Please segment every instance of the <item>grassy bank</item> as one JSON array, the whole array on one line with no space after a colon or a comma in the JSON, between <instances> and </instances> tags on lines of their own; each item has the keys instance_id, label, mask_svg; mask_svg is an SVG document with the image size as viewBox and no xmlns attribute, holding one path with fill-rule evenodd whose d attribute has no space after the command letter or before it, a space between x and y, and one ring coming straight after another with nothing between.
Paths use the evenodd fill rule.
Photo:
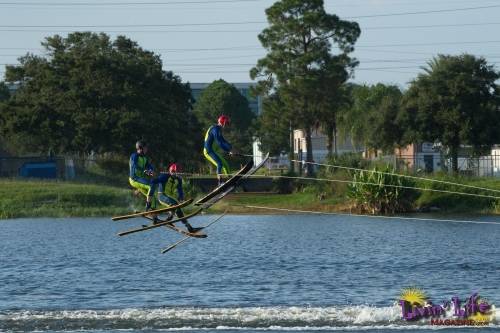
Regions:
<instances>
[{"instance_id":1,"label":"grassy bank","mask_svg":"<svg viewBox=\"0 0 500 333\"><path fill-rule=\"evenodd\" d=\"M110 216L124 214L143 207L143 198L137 198L132 195L132 191L125 185L120 186L51 181L21 180L0 180L0 218L39 217L71 217ZM280 213L246 206L261 206L301 210L333 212L344 211L349 211L350 203L347 197L345 184L334 184L332 189L328 189L323 185L319 186L299 187L300 191L290 194L258 194L234 193L210 209L212 213L226 212L237 214L265 214ZM422 211L429 211L443 213L491 214L500 214L499 200L450 194L423 191L415 203L415 208ZM492 179L488 178L472 179L467 178L461 179L442 177L438 179L500 190L500 179ZM443 184L424 182L418 182L418 187L487 194L484 191ZM500 193L490 193L492 195L500 195Z\"/></svg>"},{"instance_id":2,"label":"grassy bank","mask_svg":"<svg viewBox=\"0 0 500 333\"><path fill-rule=\"evenodd\" d=\"M303 189L299 192L285 195L273 194L263 195L239 193L233 195L213 207L212 211L221 212L226 210L230 213L262 213L273 214L273 210L265 210L245 206L260 206L310 211L337 212L356 212L351 200L347 197L347 186L343 184L335 184L331 190L325 189L325 186L310 186ZM444 193L429 191L418 191L413 206L413 212L430 212L438 214L500 214L500 200L496 199L448 193ZM495 192L469 188L461 186L428 182L429 181L418 181L415 187L456 192L462 192L474 194L496 196L500 197L500 180L491 178L456 178L437 175L436 179L490 189L499 191ZM323 196L320 200L321 193Z\"/></svg>"},{"instance_id":3,"label":"grassy bank","mask_svg":"<svg viewBox=\"0 0 500 333\"><path fill-rule=\"evenodd\" d=\"M236 193L229 196L224 200L218 203L211 208L211 212L215 212L220 213L225 211L236 214L278 214L283 212L257 208L247 206L258 206L296 210L329 212L342 211L348 210L348 203L345 197L333 197L320 200L317 194L309 192L300 192L302 193L282 194L258 194Z\"/></svg>"},{"instance_id":4,"label":"grassy bank","mask_svg":"<svg viewBox=\"0 0 500 333\"><path fill-rule=\"evenodd\" d=\"M422 210L441 211L445 213L463 213L486 214L500 214L500 200L492 198L488 198L462 195L449 193L443 193L427 191L423 191L416 202L416 206ZM441 190L457 192L464 192L474 194L485 195L495 197L500 197L500 179L496 178L476 178L454 177L444 176L443 175L433 177L434 179L462 184L477 187L478 188L469 188L462 186L423 181L419 181L417 187L430 188L436 190ZM496 191L488 191L477 189L484 188L495 190Z\"/></svg>"},{"instance_id":5,"label":"grassy bank","mask_svg":"<svg viewBox=\"0 0 500 333\"><path fill-rule=\"evenodd\" d=\"M133 201L130 190L113 186L49 181L0 180L0 218L34 217L107 216L129 211Z\"/></svg>"},{"instance_id":6,"label":"grassy bank","mask_svg":"<svg viewBox=\"0 0 500 333\"><path fill-rule=\"evenodd\" d=\"M110 216L124 214L143 207L143 199L134 197L131 190L127 187L120 187L109 185L104 185L51 181L23 180L0 180L0 218L41 217L79 217ZM252 194L238 193L232 194L212 208L209 212L216 213L226 211L230 213L273 213L268 211L243 207L247 205L326 211L339 210L345 200L341 198L330 198L319 202L316 194L308 192L285 195L271 194Z\"/></svg>"}]
</instances>

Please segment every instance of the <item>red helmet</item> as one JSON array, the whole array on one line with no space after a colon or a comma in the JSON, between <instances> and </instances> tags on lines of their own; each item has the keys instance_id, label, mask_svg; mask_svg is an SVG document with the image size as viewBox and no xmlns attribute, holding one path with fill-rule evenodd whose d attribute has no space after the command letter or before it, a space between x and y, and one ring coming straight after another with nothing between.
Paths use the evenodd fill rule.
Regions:
<instances>
[{"instance_id":1,"label":"red helmet","mask_svg":"<svg viewBox=\"0 0 500 333\"><path fill-rule=\"evenodd\" d=\"M225 115L220 115L222 116L219 116L218 120L218 124L224 126L230 123L230 119L229 116Z\"/></svg>"},{"instance_id":2,"label":"red helmet","mask_svg":"<svg viewBox=\"0 0 500 333\"><path fill-rule=\"evenodd\" d=\"M175 173L180 169L176 163L172 163L169 167L169 172L171 173Z\"/></svg>"}]
</instances>

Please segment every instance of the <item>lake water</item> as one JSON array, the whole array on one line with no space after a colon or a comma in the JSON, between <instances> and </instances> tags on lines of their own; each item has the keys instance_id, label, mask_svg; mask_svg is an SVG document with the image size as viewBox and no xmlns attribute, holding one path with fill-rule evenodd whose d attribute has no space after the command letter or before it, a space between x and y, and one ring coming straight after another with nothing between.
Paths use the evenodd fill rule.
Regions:
<instances>
[{"instance_id":1,"label":"lake water","mask_svg":"<svg viewBox=\"0 0 500 333\"><path fill-rule=\"evenodd\" d=\"M430 318L414 322L404 321L401 316L401 308L397 303L404 288L418 286L435 305L456 296L464 300L476 292L490 304L500 305L500 217L475 218L499 223L485 224L420 221L338 216L273 215L269 216L227 216L207 230L208 239L191 239L167 254L160 254L160 249L182 237L164 228L117 238L117 233L143 222L138 219L118 223L104 218L68 219L21 219L0 221L0 331L72 331L105 332L124 330L143 332L166 331L221 332L264 331L345 331L362 330L366 332L424 332L442 328L430 325ZM482 331L500 330L500 313L493 311L491 324ZM197 226L209 222L214 216L207 215L192 219ZM470 328L460 328L460 332L479 331Z\"/></svg>"}]
</instances>

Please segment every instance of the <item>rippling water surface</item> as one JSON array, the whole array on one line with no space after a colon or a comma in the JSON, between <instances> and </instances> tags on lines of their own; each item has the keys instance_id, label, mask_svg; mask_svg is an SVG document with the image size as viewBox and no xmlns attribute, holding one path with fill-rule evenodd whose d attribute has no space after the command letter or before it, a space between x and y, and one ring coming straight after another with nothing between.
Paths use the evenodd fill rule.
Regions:
<instances>
[{"instance_id":1,"label":"rippling water surface","mask_svg":"<svg viewBox=\"0 0 500 333\"><path fill-rule=\"evenodd\" d=\"M290 216L227 216L208 230L209 238L190 240L168 254L160 255L160 249L178 240L180 236L163 228L119 238L116 233L141 223L141 221L112 222L108 219L25 219L0 221L0 331L82 331L103 332L126 330L146 332L159 330L186 331L336 331L358 330L379 332L410 331L422 332L435 330L428 321L406 322L402 320L400 307L395 304L402 289L411 286L419 286L436 304L457 296L464 299L477 292L491 303L500 306L500 219L491 216L477 219L496 221L499 225L378 219L355 217L294 215ZM493 322L484 331L500 330L500 314L495 312ZM205 224L215 216L200 216L195 224ZM478 331L471 328L460 328L461 332Z\"/></svg>"}]
</instances>

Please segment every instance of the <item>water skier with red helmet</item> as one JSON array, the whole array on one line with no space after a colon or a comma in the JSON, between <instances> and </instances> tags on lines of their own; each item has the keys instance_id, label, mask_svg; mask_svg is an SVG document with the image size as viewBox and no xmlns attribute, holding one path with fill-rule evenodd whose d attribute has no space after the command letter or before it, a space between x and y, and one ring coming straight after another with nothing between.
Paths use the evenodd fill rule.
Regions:
<instances>
[{"instance_id":1,"label":"water skier with red helmet","mask_svg":"<svg viewBox=\"0 0 500 333\"><path fill-rule=\"evenodd\" d=\"M182 186L182 178L178 173L179 167L176 163L172 163L169 167L168 172L163 173L159 176L158 199L162 205L170 206L175 205L184 200L184 194ZM177 200L170 196L166 192L166 187L169 180L172 180L173 184L178 183L176 184L177 196ZM201 230L203 228L197 228L190 225L186 219L182 220L182 222L191 233ZM174 212L178 218L183 218L184 214L180 208L179 208ZM170 214L167 220L172 219L174 215L170 212L169 212Z\"/></svg>"},{"instance_id":2,"label":"water skier with red helmet","mask_svg":"<svg viewBox=\"0 0 500 333\"><path fill-rule=\"evenodd\" d=\"M210 126L206 133L204 143L204 156L213 164L217 167L217 177L219 185L223 184L222 183L222 175L227 175L230 173L229 166L226 160L219 154L217 152L214 147L214 142L224 151L232 155L232 148L231 144L226 141L222 135L222 129L230 124L230 118L225 115L221 115L218 119L217 124Z\"/></svg>"}]
</instances>

